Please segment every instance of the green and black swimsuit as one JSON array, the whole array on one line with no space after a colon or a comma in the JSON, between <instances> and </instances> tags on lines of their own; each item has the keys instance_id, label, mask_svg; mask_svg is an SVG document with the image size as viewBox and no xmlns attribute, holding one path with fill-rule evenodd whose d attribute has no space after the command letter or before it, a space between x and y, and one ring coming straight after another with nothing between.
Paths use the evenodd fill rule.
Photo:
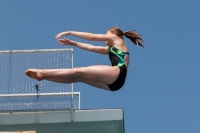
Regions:
<instances>
[{"instance_id":1,"label":"green and black swimsuit","mask_svg":"<svg viewBox=\"0 0 200 133\"><path fill-rule=\"evenodd\" d=\"M124 52L116 48L111 45L110 44L109 53L109 58L111 62L112 66L118 66L120 70L120 72L118 77L112 84L108 84L108 86L111 91L115 91L118 90L124 85L127 73L127 69L124 62L124 57L126 54L130 54L128 52Z\"/></svg>"}]
</instances>

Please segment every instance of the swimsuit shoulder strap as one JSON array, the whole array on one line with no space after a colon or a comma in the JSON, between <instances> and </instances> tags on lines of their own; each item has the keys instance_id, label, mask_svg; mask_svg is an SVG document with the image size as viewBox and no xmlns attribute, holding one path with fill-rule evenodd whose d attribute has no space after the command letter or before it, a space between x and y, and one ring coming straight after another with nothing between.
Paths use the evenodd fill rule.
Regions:
<instances>
[{"instance_id":1,"label":"swimsuit shoulder strap","mask_svg":"<svg viewBox=\"0 0 200 133\"><path fill-rule=\"evenodd\" d=\"M116 51L120 51L126 54L129 54L129 52L125 52L117 48L112 45L110 45L110 50L114 49Z\"/></svg>"}]
</instances>

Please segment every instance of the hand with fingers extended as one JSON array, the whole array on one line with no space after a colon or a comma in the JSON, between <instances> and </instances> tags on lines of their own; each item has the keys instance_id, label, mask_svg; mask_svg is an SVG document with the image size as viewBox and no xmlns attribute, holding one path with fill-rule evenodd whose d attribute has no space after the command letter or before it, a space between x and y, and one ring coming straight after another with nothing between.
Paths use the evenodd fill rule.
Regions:
<instances>
[{"instance_id":1,"label":"hand with fingers extended","mask_svg":"<svg viewBox=\"0 0 200 133\"><path fill-rule=\"evenodd\" d=\"M68 45L72 46L76 45L76 42L65 38L63 39L58 39L57 41L62 45Z\"/></svg>"},{"instance_id":2,"label":"hand with fingers extended","mask_svg":"<svg viewBox=\"0 0 200 133\"><path fill-rule=\"evenodd\" d=\"M69 32L67 30L66 32L62 32L56 35L55 38L57 38L57 39L63 36L68 36L69 34Z\"/></svg>"}]
</instances>

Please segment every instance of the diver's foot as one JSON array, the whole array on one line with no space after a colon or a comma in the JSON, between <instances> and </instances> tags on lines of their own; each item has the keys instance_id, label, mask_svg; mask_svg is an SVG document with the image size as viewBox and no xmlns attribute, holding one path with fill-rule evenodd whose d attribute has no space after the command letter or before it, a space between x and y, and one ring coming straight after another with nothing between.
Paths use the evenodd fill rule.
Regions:
<instances>
[{"instance_id":1,"label":"diver's foot","mask_svg":"<svg viewBox=\"0 0 200 133\"><path fill-rule=\"evenodd\" d=\"M37 80L40 81L44 79L42 74L39 69L29 69L26 71L26 75L29 76L29 77Z\"/></svg>"}]
</instances>

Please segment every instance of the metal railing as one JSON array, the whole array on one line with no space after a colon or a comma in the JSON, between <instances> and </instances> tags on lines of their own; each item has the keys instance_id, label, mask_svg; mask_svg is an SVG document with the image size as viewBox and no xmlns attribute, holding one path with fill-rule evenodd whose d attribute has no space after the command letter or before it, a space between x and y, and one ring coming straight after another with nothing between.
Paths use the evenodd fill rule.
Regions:
<instances>
[{"instance_id":1,"label":"metal railing","mask_svg":"<svg viewBox=\"0 0 200 133\"><path fill-rule=\"evenodd\" d=\"M73 68L73 49L43 49L39 50L20 50L4 51L0 51L0 111L19 110L44 110L49 109L47 110L56 109L80 109L80 92L73 92L73 84L63 84L46 81L37 82L36 80L30 78L25 75L25 71L30 68L48 69L65 68ZM39 91L34 88L37 83L39 86Z\"/></svg>"}]
</instances>

